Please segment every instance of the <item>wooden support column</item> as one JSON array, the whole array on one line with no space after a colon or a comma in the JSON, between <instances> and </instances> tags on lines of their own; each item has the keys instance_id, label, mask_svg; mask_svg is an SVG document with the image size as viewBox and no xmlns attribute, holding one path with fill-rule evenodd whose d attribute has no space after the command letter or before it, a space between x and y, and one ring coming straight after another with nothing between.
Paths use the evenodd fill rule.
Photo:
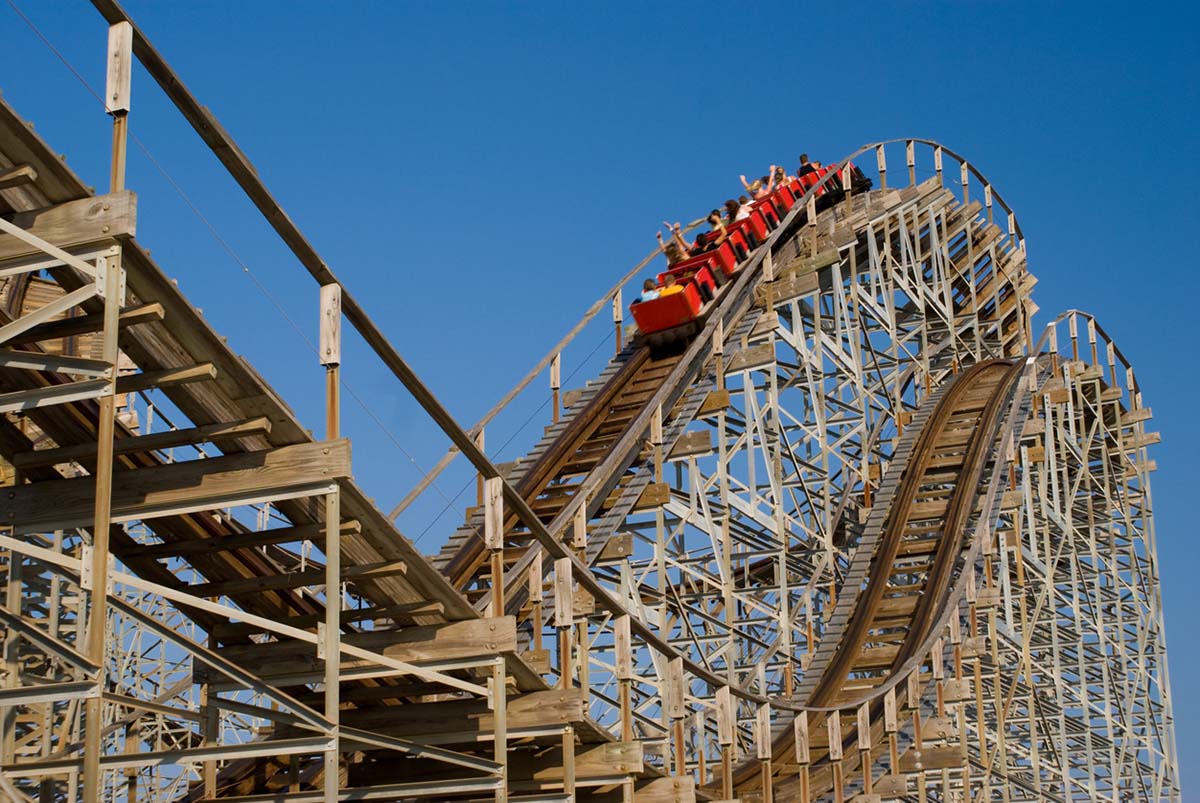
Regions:
<instances>
[{"instance_id":1,"label":"wooden support column","mask_svg":"<svg viewBox=\"0 0 1200 803\"><path fill-rule=\"evenodd\" d=\"M504 615L505 602L504 573L504 540L503 536L504 512L502 493L503 480L499 477L484 479L484 537L485 547L490 551L490 570L492 579L491 616L499 617Z\"/></svg>"},{"instance_id":2,"label":"wooden support column","mask_svg":"<svg viewBox=\"0 0 1200 803\"><path fill-rule=\"evenodd\" d=\"M718 738L721 754L721 778L722 798L728 800L734 797L732 771L735 722L735 710L730 686L723 686L717 689L716 698L716 705Z\"/></svg>"},{"instance_id":3,"label":"wooden support column","mask_svg":"<svg viewBox=\"0 0 1200 803\"><path fill-rule=\"evenodd\" d=\"M99 669L96 682L102 689L105 685L107 597L109 570L109 541L112 509L113 443L115 427L115 379L119 354L117 336L122 286L120 257L98 258L97 267L105 289L103 294L105 323L102 332L102 360L110 366L108 384L99 400L97 448L90 556L89 612L87 622L86 655ZM102 699L96 696L88 698L85 705L84 772L84 800L99 800L101 785L100 757L102 752Z\"/></svg>"},{"instance_id":4,"label":"wooden support column","mask_svg":"<svg viewBox=\"0 0 1200 803\"><path fill-rule=\"evenodd\" d=\"M508 803L508 766L507 735L508 725L506 689L506 668L505 659L500 655L493 660L492 675L490 685L491 706L493 714L494 760L501 768L499 778L500 782L496 789L495 798L496 803Z\"/></svg>"},{"instance_id":5,"label":"wooden support column","mask_svg":"<svg viewBox=\"0 0 1200 803\"><path fill-rule=\"evenodd\" d=\"M773 799L772 770L772 744L770 722L770 703L759 704L756 714L755 731L756 756L760 763L761 772L762 798L762 803L772 803ZM765 693L765 687L760 687Z\"/></svg>"},{"instance_id":6,"label":"wooden support column","mask_svg":"<svg viewBox=\"0 0 1200 803\"><path fill-rule=\"evenodd\" d=\"M574 803L576 790L576 751L574 726L568 724L564 729L562 737L563 772L563 786L564 794Z\"/></svg>"},{"instance_id":7,"label":"wooden support column","mask_svg":"<svg viewBox=\"0 0 1200 803\"><path fill-rule=\"evenodd\" d=\"M340 398L341 307L341 286L337 284L327 284L320 287L320 325L319 356L321 364L326 367L326 437L331 440L339 438Z\"/></svg>"},{"instance_id":8,"label":"wooden support column","mask_svg":"<svg viewBox=\"0 0 1200 803\"><path fill-rule=\"evenodd\" d=\"M618 690L622 741L628 742L633 740L633 715L631 703L631 687L634 676L633 658L630 620L627 613L614 618L614 641L616 672L619 685Z\"/></svg>"},{"instance_id":9,"label":"wooden support column","mask_svg":"<svg viewBox=\"0 0 1200 803\"><path fill-rule=\"evenodd\" d=\"M833 803L844 803L845 797L844 793L843 756L843 745L841 731L840 712L835 712L827 717L826 722L828 734L829 752L829 759L832 764L833 780Z\"/></svg>"},{"instance_id":10,"label":"wooden support column","mask_svg":"<svg viewBox=\"0 0 1200 803\"><path fill-rule=\"evenodd\" d=\"M552 421L555 423L559 422L561 401L560 397L561 385L561 352L554 354L550 366L550 384L552 396Z\"/></svg>"},{"instance_id":11,"label":"wooden support column","mask_svg":"<svg viewBox=\"0 0 1200 803\"><path fill-rule=\"evenodd\" d=\"M800 710L796 715L793 721L795 756L798 765L799 783L799 803L811 803L811 797L809 767L811 759L810 753L808 713Z\"/></svg>"},{"instance_id":12,"label":"wooden support column","mask_svg":"<svg viewBox=\"0 0 1200 803\"><path fill-rule=\"evenodd\" d=\"M614 294L612 303L615 332L615 351L619 354L623 347L623 320L622 293L619 287Z\"/></svg>"},{"instance_id":13,"label":"wooden support column","mask_svg":"<svg viewBox=\"0 0 1200 803\"><path fill-rule=\"evenodd\" d=\"M320 646L325 662L324 678L325 716L331 725L332 747L324 753L324 803L337 803L340 778L339 720L340 702L340 647L342 598L341 587L341 544L340 488L336 487L325 495L325 620L322 625L323 640ZM319 361L326 369L326 433L329 440L338 438L340 417L341 288L339 284L326 284L320 288L320 322Z\"/></svg>"},{"instance_id":14,"label":"wooden support column","mask_svg":"<svg viewBox=\"0 0 1200 803\"><path fill-rule=\"evenodd\" d=\"M673 773L677 778L686 774L686 749L684 727L684 718L686 711L686 684L682 657L671 658L667 666L665 712L670 721L674 740L674 756ZM703 727L698 729L697 750L701 764L700 774L701 782L704 782L703 757Z\"/></svg>"},{"instance_id":15,"label":"wooden support column","mask_svg":"<svg viewBox=\"0 0 1200 803\"><path fill-rule=\"evenodd\" d=\"M558 636L559 689L569 688L572 684L571 674L572 653L573 598L572 563L569 557L555 559L554 602L555 624Z\"/></svg>"},{"instance_id":16,"label":"wooden support column","mask_svg":"<svg viewBox=\"0 0 1200 803\"><path fill-rule=\"evenodd\" d=\"M885 149L883 145L881 144L876 146L876 152L877 170L879 174L880 182L880 190L887 190L887 179L886 177L887 171Z\"/></svg>"},{"instance_id":17,"label":"wooden support column","mask_svg":"<svg viewBox=\"0 0 1200 803\"><path fill-rule=\"evenodd\" d=\"M96 680L99 689L105 687L105 672L109 546L111 511L113 444L115 425L115 385L119 353L117 336L123 291L121 259L119 255L97 258L97 280L103 288L102 360L108 367L108 383L99 399L99 412L90 570L91 582L86 637L86 655L99 669ZM128 114L131 86L133 29L129 22L120 22L109 27L105 108L113 116L113 135L110 179L112 193L124 189ZM87 698L85 706L84 761L84 800L99 800L101 792L102 699L98 695Z\"/></svg>"},{"instance_id":18,"label":"wooden support column","mask_svg":"<svg viewBox=\"0 0 1200 803\"><path fill-rule=\"evenodd\" d=\"M19 616L22 616L22 599L21 554L10 550L8 554L9 560L5 604L8 610ZM9 706L0 709L0 761L7 765L13 763L15 758L16 720L17 706ZM7 687L16 689L20 684L20 666L19 662L20 636L16 630L10 628L5 635L3 646L3 656Z\"/></svg>"}]
</instances>

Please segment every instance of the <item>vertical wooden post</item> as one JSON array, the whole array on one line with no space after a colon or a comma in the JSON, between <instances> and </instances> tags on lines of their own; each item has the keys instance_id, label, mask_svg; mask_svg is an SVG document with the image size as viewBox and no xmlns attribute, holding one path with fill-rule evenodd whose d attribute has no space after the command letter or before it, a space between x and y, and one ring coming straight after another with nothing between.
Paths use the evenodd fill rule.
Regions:
<instances>
[{"instance_id":1,"label":"vertical wooden post","mask_svg":"<svg viewBox=\"0 0 1200 803\"><path fill-rule=\"evenodd\" d=\"M120 256L97 259L97 266L103 286L102 360L108 367L109 383L99 400L98 445L95 479L96 494L94 505L92 546L90 552L91 587L89 591L90 608L87 623L86 655L99 667L97 682L100 689L105 685L107 602L112 480L113 444L115 425L115 384L119 351L117 338L123 286ZM98 695L87 699L85 707L84 800L99 800L101 784L100 756L102 751L102 735L101 730L102 700Z\"/></svg>"},{"instance_id":2,"label":"vertical wooden post","mask_svg":"<svg viewBox=\"0 0 1200 803\"><path fill-rule=\"evenodd\" d=\"M673 768L675 776L683 776L687 773L683 722L686 710L686 683L682 657L677 657L668 662L666 679L665 712L672 725L675 745L674 764ZM703 755L703 730L701 727L698 738L698 752ZM703 769L700 770L700 776L703 783ZM700 757L701 767L704 759Z\"/></svg>"},{"instance_id":3,"label":"vertical wooden post","mask_svg":"<svg viewBox=\"0 0 1200 803\"><path fill-rule=\"evenodd\" d=\"M113 117L113 132L110 183L112 193L124 189L127 145L127 117L130 107L130 93L131 89L133 28L130 22L120 22L109 27L105 103L107 113Z\"/></svg>"},{"instance_id":4,"label":"vertical wooden post","mask_svg":"<svg viewBox=\"0 0 1200 803\"><path fill-rule=\"evenodd\" d=\"M553 422L558 423L560 416L561 363L561 352L555 354L552 359L550 367L550 384L552 395L552 418Z\"/></svg>"},{"instance_id":5,"label":"vertical wooden post","mask_svg":"<svg viewBox=\"0 0 1200 803\"><path fill-rule=\"evenodd\" d=\"M572 803L575 799L576 785L575 750L575 733L573 725L567 725L564 729L562 737L562 744L564 779L564 794L568 796Z\"/></svg>"},{"instance_id":6,"label":"vertical wooden post","mask_svg":"<svg viewBox=\"0 0 1200 803\"><path fill-rule=\"evenodd\" d=\"M772 746L770 720L770 703L764 703L759 705L756 712L755 729L756 757L760 761L761 771L762 797L763 803L772 803L773 799L772 768ZM765 686L760 685L760 693L765 693Z\"/></svg>"},{"instance_id":7,"label":"vertical wooden post","mask_svg":"<svg viewBox=\"0 0 1200 803\"><path fill-rule=\"evenodd\" d=\"M324 754L324 803L337 803L339 787L339 762L340 656L340 615L342 606L340 556L340 491L335 488L325 496L325 620L323 624L323 647L325 666L324 680L325 716L330 724L333 747Z\"/></svg>"},{"instance_id":8,"label":"vertical wooden post","mask_svg":"<svg viewBox=\"0 0 1200 803\"><path fill-rule=\"evenodd\" d=\"M618 288L613 297L612 305L615 330L615 353L619 354L623 347L623 323L622 290Z\"/></svg>"},{"instance_id":9,"label":"vertical wooden post","mask_svg":"<svg viewBox=\"0 0 1200 803\"><path fill-rule=\"evenodd\" d=\"M325 717L331 724L333 747L324 754L324 803L334 803L338 800L340 751L338 734L340 702L340 639L342 598L341 589L341 551L340 490L336 488L325 496L325 618L322 628L323 632ZM326 370L326 437L331 440L339 437L340 423L341 287L337 284L327 284L320 287L319 341L318 358Z\"/></svg>"},{"instance_id":10,"label":"vertical wooden post","mask_svg":"<svg viewBox=\"0 0 1200 803\"><path fill-rule=\"evenodd\" d=\"M880 179L880 190L887 190L887 179L886 177L887 171L885 149L883 144L876 146L876 153L877 169Z\"/></svg>"},{"instance_id":11,"label":"vertical wooden post","mask_svg":"<svg viewBox=\"0 0 1200 803\"><path fill-rule=\"evenodd\" d=\"M842 761L843 757L843 747L841 729L840 712L833 712L826 720L829 744L829 758L833 766L833 800L837 803L844 803L844 782Z\"/></svg>"},{"instance_id":12,"label":"vertical wooden post","mask_svg":"<svg viewBox=\"0 0 1200 803\"><path fill-rule=\"evenodd\" d=\"M622 741L633 741L633 726L631 700L631 687L634 676L633 655L629 614L623 614L614 618L614 641L616 673L619 684L619 701Z\"/></svg>"},{"instance_id":13,"label":"vertical wooden post","mask_svg":"<svg viewBox=\"0 0 1200 803\"><path fill-rule=\"evenodd\" d=\"M21 554L13 550L8 550L9 559L5 606L15 615L22 616L22 581ZM16 706L0 707L0 760L5 764L12 764L15 758L16 718L18 710ZM16 631L9 629L5 635L4 642L4 663L8 687L14 688L20 685L20 666L19 661L20 637Z\"/></svg>"},{"instance_id":14,"label":"vertical wooden post","mask_svg":"<svg viewBox=\"0 0 1200 803\"><path fill-rule=\"evenodd\" d=\"M934 150L934 156L935 172L938 180L939 186L944 186L943 169L942 157L943 157L942 147L938 146Z\"/></svg>"},{"instance_id":15,"label":"vertical wooden post","mask_svg":"<svg viewBox=\"0 0 1200 803\"><path fill-rule=\"evenodd\" d=\"M909 139L906 143L906 159L908 168L910 185L916 185L915 168L915 142Z\"/></svg>"},{"instance_id":16,"label":"vertical wooden post","mask_svg":"<svg viewBox=\"0 0 1200 803\"><path fill-rule=\"evenodd\" d=\"M340 437L340 362L341 340L341 304L342 290L340 284L327 284L320 287L319 361L326 369L326 439L335 439Z\"/></svg>"},{"instance_id":17,"label":"vertical wooden post","mask_svg":"<svg viewBox=\"0 0 1200 803\"><path fill-rule=\"evenodd\" d=\"M504 522L503 489L503 480L499 476L484 480L484 540L486 548L490 551L490 567L492 579L491 616L498 617L504 615L505 605L504 566L504 549L503 526Z\"/></svg>"},{"instance_id":18,"label":"vertical wooden post","mask_svg":"<svg viewBox=\"0 0 1200 803\"><path fill-rule=\"evenodd\" d=\"M495 803L506 803L508 790L507 733L506 666L504 657L499 656L494 659L492 676L490 684L491 706L493 710L494 760L501 766L500 781L495 794Z\"/></svg>"},{"instance_id":19,"label":"vertical wooden post","mask_svg":"<svg viewBox=\"0 0 1200 803\"><path fill-rule=\"evenodd\" d=\"M103 296L102 361L108 365L108 384L99 400L99 410L91 566L91 582L86 638L86 655L100 668L96 680L99 690L105 687L105 672L109 546L111 515L113 441L115 426L115 384L119 352L117 337L123 290L121 259L117 256L97 259L98 278ZM119 23L110 27L108 41L106 89L106 110L113 116L113 136L110 178L111 192L124 189L128 114L130 97L132 64L132 24ZM100 799L102 736L101 729L102 699L97 695L87 698L85 705L84 773L84 799L91 801Z\"/></svg>"},{"instance_id":20,"label":"vertical wooden post","mask_svg":"<svg viewBox=\"0 0 1200 803\"><path fill-rule=\"evenodd\" d=\"M721 751L721 773L722 795L723 799L731 799L733 795L732 758L735 724L735 711L730 686L723 686L717 689L716 698L716 705L718 732L718 739Z\"/></svg>"},{"instance_id":21,"label":"vertical wooden post","mask_svg":"<svg viewBox=\"0 0 1200 803\"><path fill-rule=\"evenodd\" d=\"M533 610L533 649L539 651L543 649L543 630L544 626L543 599L544 586L543 579L543 562L542 551L535 546L534 556L529 569L528 584L528 591Z\"/></svg>"},{"instance_id":22,"label":"vertical wooden post","mask_svg":"<svg viewBox=\"0 0 1200 803\"><path fill-rule=\"evenodd\" d=\"M573 599L572 564L570 558L560 558L555 561L554 603L555 626L558 634L559 688L568 688L572 685L571 676L572 651Z\"/></svg>"},{"instance_id":23,"label":"vertical wooden post","mask_svg":"<svg viewBox=\"0 0 1200 803\"><path fill-rule=\"evenodd\" d=\"M797 712L793 721L795 754L799 775L799 797L800 803L811 803L809 767L811 759L809 741L809 731L808 714L804 711Z\"/></svg>"}]
</instances>

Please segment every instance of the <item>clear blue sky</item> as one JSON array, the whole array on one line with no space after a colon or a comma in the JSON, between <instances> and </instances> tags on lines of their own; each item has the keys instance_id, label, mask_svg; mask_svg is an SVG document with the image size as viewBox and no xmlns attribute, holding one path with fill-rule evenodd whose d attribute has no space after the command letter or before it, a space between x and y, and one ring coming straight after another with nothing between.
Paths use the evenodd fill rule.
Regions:
<instances>
[{"instance_id":1,"label":"clear blue sky","mask_svg":"<svg viewBox=\"0 0 1200 803\"><path fill-rule=\"evenodd\" d=\"M1133 362L1163 437L1154 484L1181 765L1200 763L1200 688L1193 668L1200 660L1200 559L1193 543L1200 380L1192 354L1197 303L1197 81L1200 76L1197 13L1190 3L1144 12L1122 3L988 3L798 4L561 5L268 2L157 3L129 0L127 7L192 89L231 131L285 207L441 398L466 424L475 420L572 324L587 305L649 249L659 220L695 217L735 191L738 173L762 173L771 161L793 166L800 150L828 162L871 140L908 136L932 137L968 156L1001 190L1023 222L1042 322L1070 306L1094 312ZM140 238L220 331L278 387L310 426L320 427L321 375L302 340L136 149L130 156L130 186L141 194ZM132 127L292 318L310 335L315 328L316 289L149 79L135 72ZM108 122L76 80L0 2L0 61L5 96L90 183L107 185ZM419 463L432 465L446 444L392 380L351 343L345 369L350 382ZM85 1L19 0L23 9L91 82L101 84L106 26ZM359 479L387 510L420 475L366 416L347 404ZM405 526L416 539L444 503L436 498ZM431 552L448 532L454 513L431 526L420 546ZM529 403L510 427L488 435L490 452L533 410ZM600 327L574 359L609 348ZM452 498L464 482L461 472L438 485ZM1200 775L1184 770L1189 789Z\"/></svg>"}]
</instances>

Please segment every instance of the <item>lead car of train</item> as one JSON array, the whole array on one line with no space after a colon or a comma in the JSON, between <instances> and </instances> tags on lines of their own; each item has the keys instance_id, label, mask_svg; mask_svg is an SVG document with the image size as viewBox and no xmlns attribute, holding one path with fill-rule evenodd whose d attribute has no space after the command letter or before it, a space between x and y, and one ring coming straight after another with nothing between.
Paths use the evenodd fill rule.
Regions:
<instances>
[{"instance_id":1,"label":"lead car of train","mask_svg":"<svg viewBox=\"0 0 1200 803\"><path fill-rule=\"evenodd\" d=\"M786 182L764 198L752 202L749 216L726 225L727 237L718 245L672 265L657 275L657 287L662 288L670 274L683 290L645 301L635 300L630 308L641 336L652 346L660 347L687 340L697 333L724 290L753 251L766 240L771 230L777 227L805 192L816 186L816 203L818 211L845 197L842 176L836 173L821 185L822 180L833 168L823 167ZM855 193L871 188L871 183L860 170L850 163L851 188ZM698 249L720 236L718 232L708 232L697 237Z\"/></svg>"}]
</instances>

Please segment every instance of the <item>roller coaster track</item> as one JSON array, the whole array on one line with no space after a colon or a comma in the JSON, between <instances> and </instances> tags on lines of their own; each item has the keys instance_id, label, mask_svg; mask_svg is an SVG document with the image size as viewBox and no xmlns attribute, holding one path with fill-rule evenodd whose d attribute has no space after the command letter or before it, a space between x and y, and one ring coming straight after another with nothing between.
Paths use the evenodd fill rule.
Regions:
<instances>
[{"instance_id":1,"label":"roller coaster track","mask_svg":"<svg viewBox=\"0 0 1200 803\"><path fill-rule=\"evenodd\" d=\"M0 792L18 800L256 801L413 800L462 801L774 801L1179 799L1149 491L1149 412L1126 358L1090 316L1067 312L1035 340L1024 240L1013 212L973 164L935 142L913 139L871 144L834 165L863 162L876 187L837 198L810 190L743 264L694 338L673 353L652 353L635 333L592 381L556 409L542 436L520 460L498 467L481 446L484 426L562 357L600 309L622 309L620 283L474 428L457 424L344 287L342 312L455 445L396 510L402 511L460 454L480 477L480 497L436 556L426 559L352 481L344 441L316 441L261 377L214 332L135 240L130 196L92 194L8 106L0 103L0 268L23 278L3 286L0 446L11 487L0 506L5 587ZM91 355L117 342L117 330L100 323L116 295L86 298L67 320L48 320L117 265L129 283L118 332L129 399L116 428L109 584L98 583L92 502L105 413L97 387L63 371L100 371ZM137 30L134 52L325 290L340 282L263 185L243 153ZM97 603L108 606L99 653L84 632ZM115 2L96 2L111 23L126 19ZM149 432L145 421L164 414L179 425ZM908 181L887 165L898 152Z\"/></svg>"}]
</instances>

